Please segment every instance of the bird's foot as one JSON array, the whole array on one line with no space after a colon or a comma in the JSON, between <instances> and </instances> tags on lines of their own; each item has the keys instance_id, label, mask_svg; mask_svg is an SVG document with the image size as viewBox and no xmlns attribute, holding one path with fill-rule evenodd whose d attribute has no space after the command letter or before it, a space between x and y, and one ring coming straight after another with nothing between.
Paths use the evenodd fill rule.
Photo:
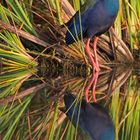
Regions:
<instances>
[{"instance_id":1,"label":"bird's foot","mask_svg":"<svg viewBox=\"0 0 140 140\"><path fill-rule=\"evenodd\" d=\"M101 71L100 70L100 67L98 66L94 66L93 69L94 69L94 73L97 72Z\"/></svg>"},{"instance_id":2,"label":"bird's foot","mask_svg":"<svg viewBox=\"0 0 140 140\"><path fill-rule=\"evenodd\" d=\"M96 73L94 72L99 72L100 70L99 63L97 62L96 61L92 67L93 67L93 72Z\"/></svg>"}]
</instances>

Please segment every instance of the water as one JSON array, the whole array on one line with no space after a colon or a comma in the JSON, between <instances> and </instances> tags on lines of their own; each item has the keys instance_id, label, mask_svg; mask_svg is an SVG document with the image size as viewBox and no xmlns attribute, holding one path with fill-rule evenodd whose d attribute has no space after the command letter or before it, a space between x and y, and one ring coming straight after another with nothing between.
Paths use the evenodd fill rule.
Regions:
<instances>
[{"instance_id":1,"label":"water","mask_svg":"<svg viewBox=\"0 0 140 140\"><path fill-rule=\"evenodd\" d=\"M84 103L81 104L81 99L86 97L83 94L85 89L90 81L92 75L84 73L85 67L82 68L79 68L74 71L60 70L47 70L41 69L41 71L34 69L18 69L12 70L1 69L0 80L0 133L1 139L18 139L23 140L27 139L66 140L79 140L92 139L91 133L89 132L92 128L85 130L84 129L79 127L74 123L79 120L74 121L70 121L67 114L64 101L64 95L69 94L73 94L75 98L75 109L78 105L78 115L80 108L85 107ZM127 65L124 66L118 65L112 66L112 70L104 70L99 73L99 75L96 87L96 93L97 103L102 109L101 114L107 114L109 122L113 124L111 128L112 133L107 135L111 135L114 131L115 133L116 140L139 140L140 138L139 126L140 122L140 112L139 75L139 66L132 67ZM84 122L88 123L88 119L92 121L89 123L95 123L92 125L101 128L92 132L94 136L98 134L104 126L103 124L101 127L100 119L97 121L93 121L94 117L86 114L87 120ZM93 101L91 94L92 88L89 91L89 98L91 104ZM97 108L97 111L94 110L95 117L100 111ZM101 132L100 135L104 135Z\"/></svg>"}]
</instances>

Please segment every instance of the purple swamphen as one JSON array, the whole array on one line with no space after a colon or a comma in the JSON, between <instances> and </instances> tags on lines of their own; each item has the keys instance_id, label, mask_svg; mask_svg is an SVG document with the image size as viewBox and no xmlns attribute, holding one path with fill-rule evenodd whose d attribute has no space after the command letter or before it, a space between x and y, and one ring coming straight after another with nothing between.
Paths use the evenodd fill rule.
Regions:
<instances>
[{"instance_id":1,"label":"purple swamphen","mask_svg":"<svg viewBox=\"0 0 140 140\"><path fill-rule=\"evenodd\" d=\"M84 133L92 138L92 140L113 140L115 139L115 135L114 126L112 121L108 113L103 107L96 103L88 103L84 100L80 101L77 101L75 96L69 93L68 93L64 95L65 109L61 110L64 112L66 112L66 114L71 121L74 125L75 126L79 125L78 126Z\"/></svg>"},{"instance_id":2,"label":"purple swamphen","mask_svg":"<svg viewBox=\"0 0 140 140\"><path fill-rule=\"evenodd\" d=\"M70 20L66 25L68 28L68 32L67 30L65 40L68 45L69 45L73 43L77 40L77 36L79 39L86 38L87 38L87 41L85 46L85 50L91 62L92 66L94 72L98 72L100 70L98 61L96 49L98 39L98 35L99 36L107 31L113 24L117 16L119 8L119 0L86 0L85 4L81 6L81 7L80 11L77 11L76 13ZM90 51L90 46L89 48L90 41L92 37L94 37L93 50L94 57L93 57L91 52ZM93 74L93 80L91 81L95 81L95 85L94 88L96 86L97 76ZM88 90L86 90L85 92L86 98L87 103L88 101ZM96 102L95 93L94 89L92 94L95 102ZM86 89L89 89L91 85L90 83L90 86Z\"/></svg>"},{"instance_id":3,"label":"purple swamphen","mask_svg":"<svg viewBox=\"0 0 140 140\"><path fill-rule=\"evenodd\" d=\"M66 25L68 27L68 31L67 31L65 40L68 45L73 43L76 41L77 37L77 35L80 40L81 38L79 37L83 36L83 38L87 38L85 49L90 60L93 68L94 69L97 71L99 71L99 66L97 57L96 48L98 39L98 35L99 36L107 31L113 24L117 16L119 8L119 0L86 0L85 4L81 7L80 11L77 11L76 13L70 20ZM93 48L94 56L94 60L89 49L89 47L90 41L93 36L94 38Z\"/></svg>"}]
</instances>

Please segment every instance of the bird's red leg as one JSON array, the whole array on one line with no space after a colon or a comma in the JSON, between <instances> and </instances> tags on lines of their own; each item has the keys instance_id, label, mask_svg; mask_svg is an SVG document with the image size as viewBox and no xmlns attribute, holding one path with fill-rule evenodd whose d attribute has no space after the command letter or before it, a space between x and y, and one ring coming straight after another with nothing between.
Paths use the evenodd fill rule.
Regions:
<instances>
[{"instance_id":1,"label":"bird's red leg","mask_svg":"<svg viewBox=\"0 0 140 140\"><path fill-rule=\"evenodd\" d=\"M98 37L96 37L94 38L93 49L94 55L95 63L94 61L95 65L95 70L98 71L100 70L99 65L99 64L97 56L97 50L96 52L97 47Z\"/></svg>"},{"instance_id":2,"label":"bird's red leg","mask_svg":"<svg viewBox=\"0 0 140 140\"><path fill-rule=\"evenodd\" d=\"M93 69L98 69L96 67L96 63L95 63L91 53L90 50L89 43L90 45L90 38L87 39L87 40L85 49L88 56L91 62Z\"/></svg>"}]
</instances>

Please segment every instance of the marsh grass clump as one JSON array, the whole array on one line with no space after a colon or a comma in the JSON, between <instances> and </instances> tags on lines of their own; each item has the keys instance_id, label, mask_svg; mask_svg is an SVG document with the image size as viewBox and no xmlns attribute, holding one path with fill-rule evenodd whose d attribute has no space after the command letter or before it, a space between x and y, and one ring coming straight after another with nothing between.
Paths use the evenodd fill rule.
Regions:
<instances>
[{"instance_id":1,"label":"marsh grass clump","mask_svg":"<svg viewBox=\"0 0 140 140\"><path fill-rule=\"evenodd\" d=\"M65 42L64 38L66 30L67 30L65 25L62 29L61 25L67 22L74 13L80 8L80 4L82 4L85 2L80 0L74 1L68 1L62 0L60 3L58 0L54 1L39 1L41 2L35 1L31 2L25 1L26 2L13 0L14 1L7 1L7 6L1 5L1 19L1 27L3 30L7 30L7 32L11 32L19 37L23 44L22 47L18 45L21 48L25 47L24 54L32 60L32 62L35 60L37 61L39 57L44 57L48 59L55 60L59 60L58 63L61 61L64 64L66 59L73 60L82 64L89 66L89 62L84 51L84 45L85 39L81 42L79 41L68 48ZM135 35L139 26L139 13L135 5L139 5L139 2L135 3L136 4L126 1L120 1L120 11L117 19L114 26L115 33L112 29L109 33L102 36L101 37L98 44L98 57L101 64L113 63L120 62L132 62L133 58L131 53L128 49L128 45L132 49L138 49L136 35ZM137 45L132 46L132 42ZM126 46L124 42L128 42ZM5 43L7 41L3 38ZM2 24L3 22L7 25ZM30 57L32 56L36 59Z\"/></svg>"},{"instance_id":2,"label":"marsh grass clump","mask_svg":"<svg viewBox=\"0 0 140 140\"><path fill-rule=\"evenodd\" d=\"M81 100L84 88L91 77L91 69L89 61L84 52L84 48L85 40L78 41L69 47L66 44L64 40L67 29L65 23L69 20L85 1L86 0L43 0L39 1L21 0L2 0L3 3L0 3L0 82L0 132L3 140L22 139L47 139L51 140L72 139L81 138L79 131L73 127L64 114L59 110L60 106L63 106L63 98L65 90L70 89L77 96L78 100ZM139 96L139 85L136 84L139 80L135 74L129 80L129 77L132 71L132 68L128 68L128 63L134 63L133 52L139 52L140 43L140 0L120 0L120 11L114 25L108 33L106 33L100 37L98 45L98 57L102 70L97 85L97 97L98 101L108 108L114 123L116 135L116 139L129 140L127 139L138 140L139 138L139 119L140 121L139 108L140 99ZM115 64L126 63L125 69L121 69L116 64L114 70L110 71L110 67L113 68L112 64ZM41 72L38 74L36 68L39 68Z\"/></svg>"}]
</instances>

